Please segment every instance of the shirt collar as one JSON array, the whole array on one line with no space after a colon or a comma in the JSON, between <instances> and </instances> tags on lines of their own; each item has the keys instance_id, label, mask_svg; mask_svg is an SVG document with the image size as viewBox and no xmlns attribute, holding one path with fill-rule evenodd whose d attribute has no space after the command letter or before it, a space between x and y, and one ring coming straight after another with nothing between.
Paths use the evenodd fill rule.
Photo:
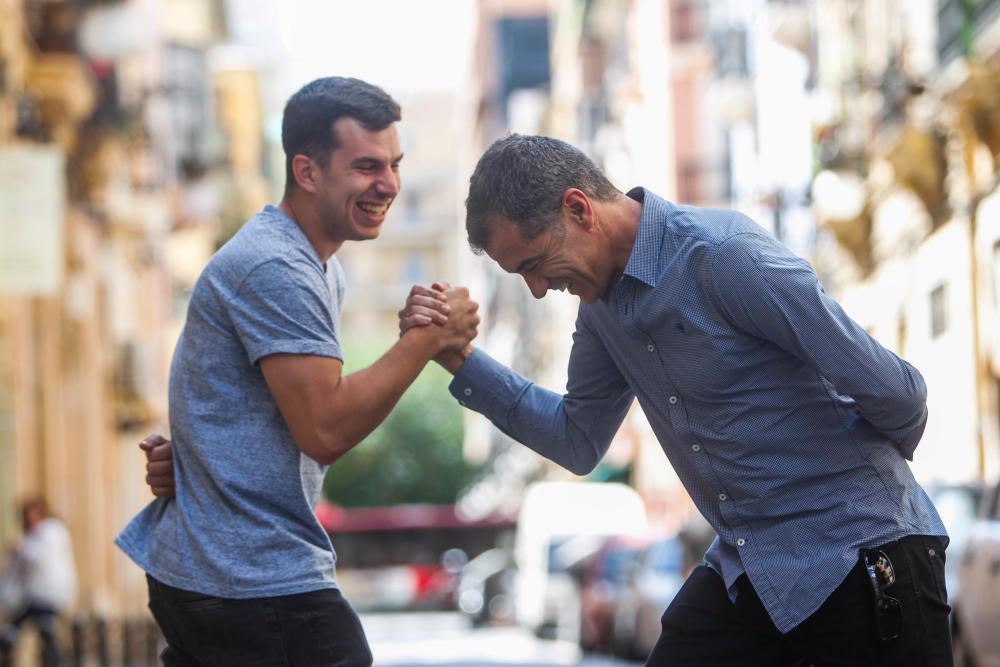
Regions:
<instances>
[{"instance_id":1,"label":"shirt collar","mask_svg":"<svg viewBox=\"0 0 1000 667\"><path fill-rule=\"evenodd\" d=\"M626 195L642 204L642 211L640 223L629 259L623 274L640 281L652 287L656 284L665 223L669 216L670 206L667 201L642 187L636 187L629 191Z\"/></svg>"}]
</instances>

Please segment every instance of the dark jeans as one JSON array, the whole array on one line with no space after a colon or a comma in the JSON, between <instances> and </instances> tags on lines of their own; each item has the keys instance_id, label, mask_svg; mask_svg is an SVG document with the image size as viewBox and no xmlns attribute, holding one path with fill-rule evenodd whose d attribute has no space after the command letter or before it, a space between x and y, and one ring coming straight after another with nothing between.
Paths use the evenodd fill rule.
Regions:
<instances>
[{"instance_id":1,"label":"dark jeans","mask_svg":"<svg viewBox=\"0 0 1000 667\"><path fill-rule=\"evenodd\" d=\"M52 607L31 604L5 626L0 626L0 667L7 667L11 661L14 647L22 625L30 621L37 627L41 645L41 666L46 667L58 667L61 663L56 635L57 613Z\"/></svg>"},{"instance_id":2,"label":"dark jeans","mask_svg":"<svg viewBox=\"0 0 1000 667\"><path fill-rule=\"evenodd\" d=\"M925 536L910 536L880 547L891 558L897 581L884 591L901 602L902 624L898 639L883 642L877 636L875 594L861 560L818 611L785 635L777 630L745 575L737 581L738 597L732 604L720 575L703 565L694 570L662 617L662 635L649 657L646 667L729 666L859 666L952 667L948 604L944 581L944 548L942 539Z\"/></svg>"},{"instance_id":3,"label":"dark jeans","mask_svg":"<svg viewBox=\"0 0 1000 667\"><path fill-rule=\"evenodd\" d=\"M209 666L214 667L371 667L372 656L358 616L338 590L330 589L294 595L239 600L219 598L173 588L147 576L151 611L168 644L160 658L166 667Z\"/></svg>"}]
</instances>

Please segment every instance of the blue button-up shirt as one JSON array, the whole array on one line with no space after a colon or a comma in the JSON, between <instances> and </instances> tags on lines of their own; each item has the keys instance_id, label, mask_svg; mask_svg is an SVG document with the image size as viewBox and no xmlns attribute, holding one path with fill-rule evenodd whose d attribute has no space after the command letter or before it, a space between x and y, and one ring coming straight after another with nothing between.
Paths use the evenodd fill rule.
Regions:
<instances>
[{"instance_id":1,"label":"blue button-up shirt","mask_svg":"<svg viewBox=\"0 0 1000 667\"><path fill-rule=\"evenodd\" d=\"M919 372L875 341L824 292L810 266L753 221L738 212L676 205L640 188L628 194L643 203L640 227L623 277L598 302L580 305L569 363L567 393L561 396L537 386L477 349L455 375L451 390L462 404L487 416L502 431L577 475L591 471L607 450L635 397L693 501L720 536L706 554L706 563L720 574L734 596L736 579L745 572L779 631L788 632L817 610L857 563L859 549L879 545L909 534L946 535L939 516L907 466L926 424L926 388Z\"/></svg>"}]
</instances>

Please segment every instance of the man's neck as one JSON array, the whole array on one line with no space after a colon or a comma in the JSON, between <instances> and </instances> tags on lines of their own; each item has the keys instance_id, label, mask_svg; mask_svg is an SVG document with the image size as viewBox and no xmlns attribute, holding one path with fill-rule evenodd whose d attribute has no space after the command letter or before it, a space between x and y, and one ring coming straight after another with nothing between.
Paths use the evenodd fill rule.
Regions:
<instances>
[{"instance_id":1,"label":"man's neck","mask_svg":"<svg viewBox=\"0 0 1000 667\"><path fill-rule=\"evenodd\" d=\"M338 249L342 245L342 241L332 241L325 236L321 219L312 204L292 192L285 195L277 207L294 221L309 241L321 262L325 264Z\"/></svg>"},{"instance_id":2,"label":"man's neck","mask_svg":"<svg viewBox=\"0 0 1000 667\"><path fill-rule=\"evenodd\" d=\"M642 214L642 204L625 195L621 195L608 204L608 220L607 231L609 246L613 254L615 271L614 280L619 279L624 272L630 259L637 236Z\"/></svg>"}]
</instances>

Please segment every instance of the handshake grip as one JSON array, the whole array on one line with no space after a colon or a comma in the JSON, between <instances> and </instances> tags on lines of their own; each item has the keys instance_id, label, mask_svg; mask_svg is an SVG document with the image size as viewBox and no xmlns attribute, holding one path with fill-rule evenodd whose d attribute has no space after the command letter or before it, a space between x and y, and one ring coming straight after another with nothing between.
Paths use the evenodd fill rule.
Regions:
<instances>
[{"instance_id":1,"label":"handshake grip","mask_svg":"<svg viewBox=\"0 0 1000 667\"><path fill-rule=\"evenodd\" d=\"M468 289L464 287L453 287L447 283L435 283L430 287L415 285L411 289L404 307L399 313L399 326L401 335L416 327L425 328L428 335L437 334L440 346L435 358L449 369L455 364L444 364L440 356L451 351L465 351L462 361L467 355L471 341L477 336L480 319L478 313L478 303L471 299Z\"/></svg>"},{"instance_id":2,"label":"handshake grip","mask_svg":"<svg viewBox=\"0 0 1000 667\"><path fill-rule=\"evenodd\" d=\"M442 338L445 343L442 350L456 350L467 346L478 334L478 327L480 320L478 313L478 303L471 299L467 287L453 287L444 291L449 309L446 322L435 325L442 328Z\"/></svg>"}]
</instances>

